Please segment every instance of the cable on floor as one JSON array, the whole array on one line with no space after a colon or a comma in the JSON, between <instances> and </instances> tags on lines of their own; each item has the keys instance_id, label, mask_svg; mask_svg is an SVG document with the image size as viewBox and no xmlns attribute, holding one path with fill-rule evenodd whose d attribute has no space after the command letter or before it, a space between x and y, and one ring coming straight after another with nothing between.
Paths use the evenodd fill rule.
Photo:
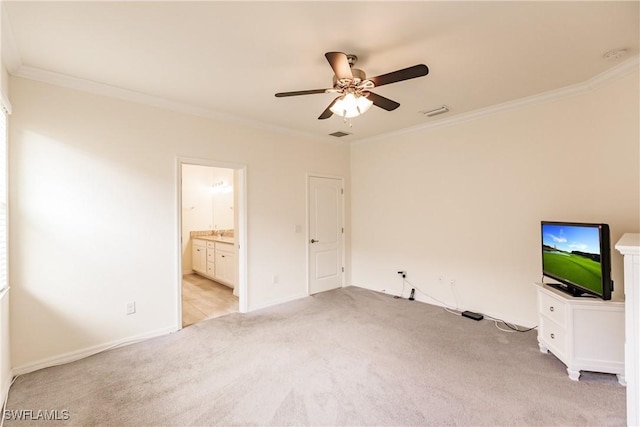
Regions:
<instances>
[{"instance_id":1,"label":"cable on floor","mask_svg":"<svg viewBox=\"0 0 640 427\"><path fill-rule=\"evenodd\" d=\"M538 326L530 327L532 328L523 329L519 329L518 325L512 324L505 321L501 319L490 316L485 315L485 318L489 320L494 321L495 326L500 330L506 332L512 333L513 332L528 332L530 331L538 328ZM503 324L509 328L509 330L504 329L499 327L499 323Z\"/></svg>"},{"instance_id":2,"label":"cable on floor","mask_svg":"<svg viewBox=\"0 0 640 427\"><path fill-rule=\"evenodd\" d=\"M453 289L452 292L456 301L456 306L455 308L425 292L421 289L410 282L405 278L403 278L403 287L400 296L396 296L395 298L402 298L405 289L405 285L408 284L425 296L441 304L444 310L451 314L461 316L461 312L458 304L457 295ZM520 329L517 325L509 323L501 319L486 315L483 317L488 320L493 321L496 328L501 331L509 333L522 332L528 332L538 328L538 325L531 328L524 329ZM504 329L499 326L500 322L510 329Z\"/></svg>"}]
</instances>

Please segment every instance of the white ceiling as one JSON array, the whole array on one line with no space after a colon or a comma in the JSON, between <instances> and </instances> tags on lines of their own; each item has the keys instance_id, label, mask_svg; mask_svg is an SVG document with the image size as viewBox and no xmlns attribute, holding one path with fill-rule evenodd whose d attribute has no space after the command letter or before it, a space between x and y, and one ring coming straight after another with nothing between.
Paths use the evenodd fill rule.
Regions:
<instances>
[{"instance_id":1,"label":"white ceiling","mask_svg":"<svg viewBox=\"0 0 640 427\"><path fill-rule=\"evenodd\" d=\"M106 2L4 1L3 57L10 73L54 79L59 74L150 95L244 121L259 123L330 139L327 134L340 130L354 133L340 141L354 141L417 126L586 81L638 54L639 28L639 2L536 1L532 2L435 1L391 2L283 1L235 2ZM359 67L371 77L424 62L431 69L428 76L380 87L373 91L402 104L392 113L375 107L354 120L351 128L336 116L323 121L316 119L336 95L321 94L275 99L274 93L331 87L333 73L323 54L331 50L357 54ZM452 112L429 119L418 111L448 105ZM627 49L627 55L616 62L604 59L602 54L617 47Z\"/></svg>"}]
</instances>

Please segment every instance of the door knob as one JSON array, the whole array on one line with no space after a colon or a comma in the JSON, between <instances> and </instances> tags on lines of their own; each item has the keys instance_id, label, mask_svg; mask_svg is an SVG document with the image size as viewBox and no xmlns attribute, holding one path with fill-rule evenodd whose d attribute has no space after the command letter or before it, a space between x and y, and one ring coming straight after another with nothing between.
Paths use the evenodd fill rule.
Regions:
<instances>
[{"instance_id":1,"label":"door knob","mask_svg":"<svg viewBox=\"0 0 640 427\"><path fill-rule=\"evenodd\" d=\"M319 240L311 239L311 241L309 242L314 243L319 242Z\"/></svg>"}]
</instances>

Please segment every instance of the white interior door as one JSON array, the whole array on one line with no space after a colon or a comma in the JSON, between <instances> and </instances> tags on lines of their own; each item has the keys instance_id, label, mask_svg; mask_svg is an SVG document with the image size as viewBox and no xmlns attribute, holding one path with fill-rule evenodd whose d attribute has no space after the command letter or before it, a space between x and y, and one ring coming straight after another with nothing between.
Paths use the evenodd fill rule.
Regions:
<instances>
[{"instance_id":1,"label":"white interior door","mask_svg":"<svg viewBox=\"0 0 640 427\"><path fill-rule=\"evenodd\" d=\"M309 284L309 293L313 294L341 287L343 282L343 192L341 179L318 177L309 177Z\"/></svg>"}]
</instances>

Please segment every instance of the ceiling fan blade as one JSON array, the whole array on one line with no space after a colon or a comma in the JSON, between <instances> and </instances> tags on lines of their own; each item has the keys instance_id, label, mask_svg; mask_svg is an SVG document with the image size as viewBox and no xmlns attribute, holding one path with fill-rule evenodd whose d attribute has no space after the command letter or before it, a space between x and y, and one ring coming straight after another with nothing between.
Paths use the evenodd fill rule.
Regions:
<instances>
[{"instance_id":1,"label":"ceiling fan blade","mask_svg":"<svg viewBox=\"0 0 640 427\"><path fill-rule=\"evenodd\" d=\"M372 101L374 105L375 105L387 111L392 111L399 107L400 104L392 100L369 91L368 99Z\"/></svg>"},{"instance_id":2,"label":"ceiling fan blade","mask_svg":"<svg viewBox=\"0 0 640 427\"><path fill-rule=\"evenodd\" d=\"M353 75L346 54L341 52L328 52L324 54L333 69L335 76L339 79L345 79L343 78L353 79Z\"/></svg>"},{"instance_id":3,"label":"ceiling fan blade","mask_svg":"<svg viewBox=\"0 0 640 427\"><path fill-rule=\"evenodd\" d=\"M278 97L282 97L295 96L313 94L325 93L328 89L315 89L317 90L312 90L298 91L288 92L276 93L275 96Z\"/></svg>"},{"instance_id":4,"label":"ceiling fan blade","mask_svg":"<svg viewBox=\"0 0 640 427\"><path fill-rule=\"evenodd\" d=\"M340 97L336 97L323 112L318 118L320 120L326 119L331 117L333 114L333 113L330 109L336 102Z\"/></svg>"},{"instance_id":5,"label":"ceiling fan blade","mask_svg":"<svg viewBox=\"0 0 640 427\"><path fill-rule=\"evenodd\" d=\"M427 75L430 72L427 66L423 64L419 64L414 66L392 72L374 77L369 79L369 80L373 82L376 87L405 80L411 79Z\"/></svg>"}]
</instances>

